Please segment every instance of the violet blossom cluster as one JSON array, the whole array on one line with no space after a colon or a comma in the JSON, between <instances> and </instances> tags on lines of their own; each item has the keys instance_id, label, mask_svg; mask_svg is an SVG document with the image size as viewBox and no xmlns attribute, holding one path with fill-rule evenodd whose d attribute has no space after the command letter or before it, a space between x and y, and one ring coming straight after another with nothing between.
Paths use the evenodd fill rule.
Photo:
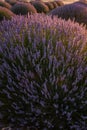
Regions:
<instances>
[{"instance_id":1,"label":"violet blossom cluster","mask_svg":"<svg viewBox=\"0 0 87 130\"><path fill-rule=\"evenodd\" d=\"M4 125L8 124L10 126L27 126L31 127L31 126L35 127L39 130L53 130L51 129L60 130L86 130L87 126L87 36L87 32L85 28L77 23L71 22L70 20L66 21L55 17L52 18L43 14L36 14L34 15L30 15L27 17L21 16L17 16L13 18L9 21L4 20L0 25L0 123Z\"/></svg>"}]
</instances>

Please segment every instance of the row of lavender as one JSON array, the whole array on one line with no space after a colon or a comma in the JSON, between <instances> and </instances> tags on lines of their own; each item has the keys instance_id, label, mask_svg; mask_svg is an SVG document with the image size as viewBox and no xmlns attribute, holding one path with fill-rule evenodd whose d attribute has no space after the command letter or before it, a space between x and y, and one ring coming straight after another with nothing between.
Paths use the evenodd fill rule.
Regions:
<instances>
[{"instance_id":1,"label":"row of lavender","mask_svg":"<svg viewBox=\"0 0 87 130\"><path fill-rule=\"evenodd\" d=\"M0 21L4 19L2 18L11 19L12 16L19 15L27 15L29 12L29 14L33 13L31 14L36 13L47 13L55 8L63 5L64 4L60 1L48 2L37 1L37 2L34 1L30 2L26 1L28 2L21 2L21 1L19 2L15 0L8 0L4 1L0 0Z\"/></svg>"},{"instance_id":2,"label":"row of lavender","mask_svg":"<svg viewBox=\"0 0 87 130\"><path fill-rule=\"evenodd\" d=\"M81 24L81 23L87 26L87 3L85 1L81 0L78 2L76 2L72 4L64 5L61 1L47 2L37 1L36 3L35 1L29 2L18 2L15 0L5 0L8 2L4 2L0 1L0 20L3 20L3 18L10 19L11 19L12 16L19 15L25 15L29 13L29 14L38 13L46 13L46 14L54 16L55 15L62 18L66 20L69 19L73 20Z\"/></svg>"},{"instance_id":3,"label":"row of lavender","mask_svg":"<svg viewBox=\"0 0 87 130\"><path fill-rule=\"evenodd\" d=\"M0 23L0 124L3 127L7 126L16 127L24 127L26 126L33 127L39 130L86 130L87 128L87 30L83 26L76 23L70 21L70 20L66 21L55 17L47 16L44 14L34 14L27 17L22 16L18 16L14 17L11 21L4 21Z\"/></svg>"}]
</instances>

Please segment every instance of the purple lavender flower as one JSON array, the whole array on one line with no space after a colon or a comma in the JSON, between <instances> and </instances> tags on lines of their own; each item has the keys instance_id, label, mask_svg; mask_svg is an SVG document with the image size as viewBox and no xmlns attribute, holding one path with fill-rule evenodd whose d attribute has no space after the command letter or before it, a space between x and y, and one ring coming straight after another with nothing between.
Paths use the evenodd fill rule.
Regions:
<instances>
[{"instance_id":1,"label":"purple lavender flower","mask_svg":"<svg viewBox=\"0 0 87 130\"><path fill-rule=\"evenodd\" d=\"M69 21L71 20L66 21L55 17L52 18L43 14L37 14L33 15L29 15L28 17L21 16L17 16L10 21L3 20L0 24L0 118L3 124L11 124L11 126L25 126L34 127L41 130L45 130L56 129L54 130L63 129L76 129L82 130L87 128L87 30L83 26L76 23Z\"/></svg>"}]
</instances>

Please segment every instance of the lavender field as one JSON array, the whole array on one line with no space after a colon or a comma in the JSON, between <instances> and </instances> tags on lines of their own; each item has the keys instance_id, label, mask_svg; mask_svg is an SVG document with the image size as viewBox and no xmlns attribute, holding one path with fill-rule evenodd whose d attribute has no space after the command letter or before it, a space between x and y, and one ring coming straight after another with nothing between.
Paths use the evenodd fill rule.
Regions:
<instances>
[{"instance_id":1,"label":"lavender field","mask_svg":"<svg viewBox=\"0 0 87 130\"><path fill-rule=\"evenodd\" d=\"M10 0L2 1L0 0L0 130L87 130L87 5L86 1L75 1L72 3L66 4L62 1L47 1L49 2L41 1L22 1Z\"/></svg>"}]
</instances>

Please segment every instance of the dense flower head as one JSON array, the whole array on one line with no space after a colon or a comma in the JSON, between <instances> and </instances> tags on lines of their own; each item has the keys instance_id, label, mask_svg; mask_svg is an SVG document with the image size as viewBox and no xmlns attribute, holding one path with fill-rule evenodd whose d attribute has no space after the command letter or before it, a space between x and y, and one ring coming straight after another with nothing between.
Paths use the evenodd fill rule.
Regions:
<instances>
[{"instance_id":1,"label":"dense flower head","mask_svg":"<svg viewBox=\"0 0 87 130\"><path fill-rule=\"evenodd\" d=\"M31 3L36 9L38 13L47 13L49 10L48 6L47 5L46 6L44 2L40 1L31 1Z\"/></svg>"},{"instance_id":2,"label":"dense flower head","mask_svg":"<svg viewBox=\"0 0 87 130\"><path fill-rule=\"evenodd\" d=\"M53 15L55 15L62 18L66 20L69 19L73 20L81 24L82 23L87 25L87 6L83 4L80 2L75 2L77 3L65 5L57 8L49 12L51 13L48 14Z\"/></svg>"},{"instance_id":3,"label":"dense flower head","mask_svg":"<svg viewBox=\"0 0 87 130\"><path fill-rule=\"evenodd\" d=\"M50 16L46 16L43 14L36 14L34 15L28 15L28 17L19 16L15 17L10 21L5 20L0 23L0 119L3 124L9 124L12 126L33 126L40 130L69 130L67 129L74 130L72 129L79 130L85 130L87 127L87 74L87 32L85 28L77 23L71 22L71 20L66 21L55 17L51 18Z\"/></svg>"},{"instance_id":4,"label":"dense flower head","mask_svg":"<svg viewBox=\"0 0 87 130\"><path fill-rule=\"evenodd\" d=\"M21 2L17 3L13 6L11 10L16 14L18 15L22 14L20 15L25 15L29 13L31 14L32 13L36 13L37 12L35 8L29 3L28 3Z\"/></svg>"},{"instance_id":5,"label":"dense flower head","mask_svg":"<svg viewBox=\"0 0 87 130\"><path fill-rule=\"evenodd\" d=\"M0 7L0 20L1 22L4 18L8 20L9 19L10 19L16 15L11 11L8 9L4 7Z\"/></svg>"}]
</instances>

